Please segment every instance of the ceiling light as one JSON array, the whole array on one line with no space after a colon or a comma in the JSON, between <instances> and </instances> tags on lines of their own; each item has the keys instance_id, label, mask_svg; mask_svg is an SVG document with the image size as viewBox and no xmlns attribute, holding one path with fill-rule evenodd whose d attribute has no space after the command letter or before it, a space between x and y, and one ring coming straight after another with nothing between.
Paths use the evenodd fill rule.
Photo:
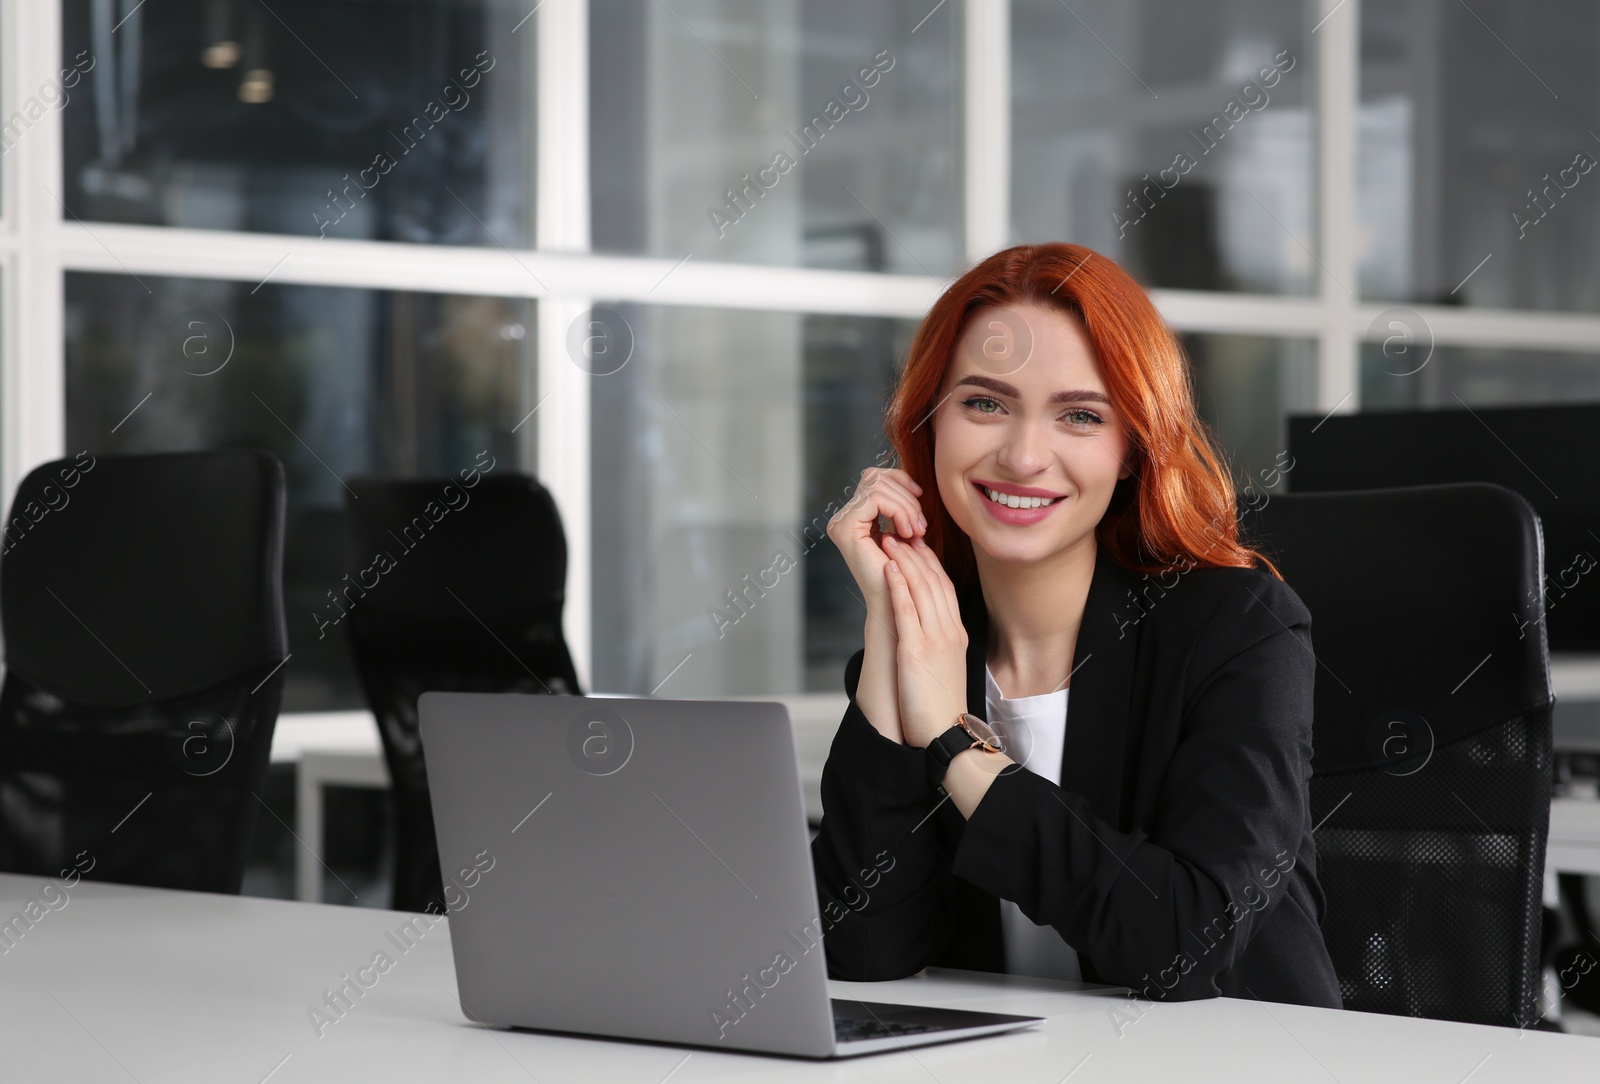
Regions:
<instances>
[{"instance_id":1,"label":"ceiling light","mask_svg":"<svg viewBox=\"0 0 1600 1084\"><path fill-rule=\"evenodd\" d=\"M274 78L271 69L257 68L246 72L239 86L238 96L241 101L250 104L261 104L271 100L274 92Z\"/></svg>"}]
</instances>

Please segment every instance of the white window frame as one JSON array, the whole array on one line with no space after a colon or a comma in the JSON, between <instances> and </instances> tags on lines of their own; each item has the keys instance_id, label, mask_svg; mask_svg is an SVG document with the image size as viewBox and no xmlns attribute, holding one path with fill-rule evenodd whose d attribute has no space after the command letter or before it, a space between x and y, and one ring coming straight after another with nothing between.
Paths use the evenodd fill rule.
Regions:
<instances>
[{"instance_id":1,"label":"white window frame","mask_svg":"<svg viewBox=\"0 0 1600 1084\"><path fill-rule=\"evenodd\" d=\"M20 478L36 464L64 454L64 273L78 271L259 281L272 269L272 282L534 298L538 323L525 407L554 402L534 430L538 473L557 501L570 542L566 635L585 688L592 672L588 384L565 356L565 328L596 298L667 305L919 318L942 288L936 278L601 255L590 253L588 151L588 8L586 0L544 0L536 9L537 76L531 91L536 125L535 249L511 253L495 248L462 248L65 221L54 195L62 194L60 113L48 112L0 160L0 484L7 508ZM1357 283L1355 129L1359 99L1359 0L1306 0L1317 71L1318 284L1314 295L1300 298L1174 290L1152 291L1159 310L1176 330L1301 337L1316 342L1316 409L1345 412L1359 409L1359 348L1386 304L1359 302L1341 285ZM964 253L972 262L1004 245L1010 216L1009 0L970 0L950 6L961 21L964 56ZM1600 353L1600 316L1412 305L1439 344ZM60 68L60 0L0 0L0 117L7 117Z\"/></svg>"}]
</instances>

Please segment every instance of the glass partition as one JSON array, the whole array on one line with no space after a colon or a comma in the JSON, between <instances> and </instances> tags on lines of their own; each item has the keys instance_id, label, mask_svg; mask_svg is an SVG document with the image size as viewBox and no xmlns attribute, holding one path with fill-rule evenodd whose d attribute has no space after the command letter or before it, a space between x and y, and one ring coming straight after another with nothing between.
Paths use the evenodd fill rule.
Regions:
<instances>
[{"instance_id":1,"label":"glass partition","mask_svg":"<svg viewBox=\"0 0 1600 1084\"><path fill-rule=\"evenodd\" d=\"M1306 23L1308 5L1255 0L1197 4L1190 0L1087 0L1066 6L1057 0L1014 0L1011 6L1012 236L1014 242L1073 241L1112 257L1151 287L1286 294L1313 293L1317 277L1312 90L1316 65Z\"/></svg>"},{"instance_id":2,"label":"glass partition","mask_svg":"<svg viewBox=\"0 0 1600 1084\"><path fill-rule=\"evenodd\" d=\"M711 260L947 275L962 265L960 185L960 1L938 5L922 0L770 0L759 5L718 0L594 0L590 6L590 121L594 248L601 251Z\"/></svg>"},{"instance_id":3,"label":"glass partition","mask_svg":"<svg viewBox=\"0 0 1600 1084\"><path fill-rule=\"evenodd\" d=\"M1361 9L1360 113L1358 124L1361 293L1375 299L1507 308L1593 312L1600 307L1600 254L1592 240L1600 230L1600 134L1600 83L1595 77L1600 5L1591 0L1554 0L1536 5L1470 5L1431 0L1386 0Z\"/></svg>"}]
</instances>

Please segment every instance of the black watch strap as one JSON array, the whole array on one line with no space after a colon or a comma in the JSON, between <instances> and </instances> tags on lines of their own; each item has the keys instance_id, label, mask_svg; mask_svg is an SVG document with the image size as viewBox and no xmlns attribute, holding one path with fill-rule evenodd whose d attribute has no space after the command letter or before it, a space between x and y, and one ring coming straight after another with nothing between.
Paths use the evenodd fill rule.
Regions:
<instances>
[{"instance_id":1,"label":"black watch strap","mask_svg":"<svg viewBox=\"0 0 1600 1084\"><path fill-rule=\"evenodd\" d=\"M934 787L941 788L943 779L953 759L962 752L980 743L975 740L970 732L960 725L955 725L940 735L927 746L929 779Z\"/></svg>"}]
</instances>

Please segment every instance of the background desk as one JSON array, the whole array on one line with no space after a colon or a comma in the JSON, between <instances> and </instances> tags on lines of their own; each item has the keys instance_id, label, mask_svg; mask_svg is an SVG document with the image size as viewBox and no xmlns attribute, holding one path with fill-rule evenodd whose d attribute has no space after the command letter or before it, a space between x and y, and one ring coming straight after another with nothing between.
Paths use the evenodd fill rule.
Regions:
<instances>
[{"instance_id":1,"label":"background desk","mask_svg":"<svg viewBox=\"0 0 1600 1084\"><path fill-rule=\"evenodd\" d=\"M295 851L295 897L301 901L321 902L324 845L323 788L330 785L388 788L389 778L376 722L370 711L284 715L276 723L270 758L273 763L293 763L296 773L295 834L299 845Z\"/></svg>"},{"instance_id":2,"label":"background desk","mask_svg":"<svg viewBox=\"0 0 1600 1084\"><path fill-rule=\"evenodd\" d=\"M1028 1032L841 1062L810 1062L481 1028L464 1019L457 1003L447 921L429 930L404 955L384 936L417 916L387 911L79 882L0 958L0 1017L5 1023L4 1078L19 1081L139 1081L143 1084L299 1084L362 1081L455 1081L560 1084L781 1080L1041 1084L1147 1081L1311 1081L1476 1084L1593 1081L1600 1063L1600 1039L1225 999L1150 1006L1119 1030L1110 1011L1130 1004L1118 990L941 970L882 984L835 983L835 995L1040 1015L1048 1022ZM346 976L369 965L379 950L391 952L395 964L319 1037L307 1011ZM35 878L0 874L0 918L11 915L48 882Z\"/></svg>"}]
</instances>

